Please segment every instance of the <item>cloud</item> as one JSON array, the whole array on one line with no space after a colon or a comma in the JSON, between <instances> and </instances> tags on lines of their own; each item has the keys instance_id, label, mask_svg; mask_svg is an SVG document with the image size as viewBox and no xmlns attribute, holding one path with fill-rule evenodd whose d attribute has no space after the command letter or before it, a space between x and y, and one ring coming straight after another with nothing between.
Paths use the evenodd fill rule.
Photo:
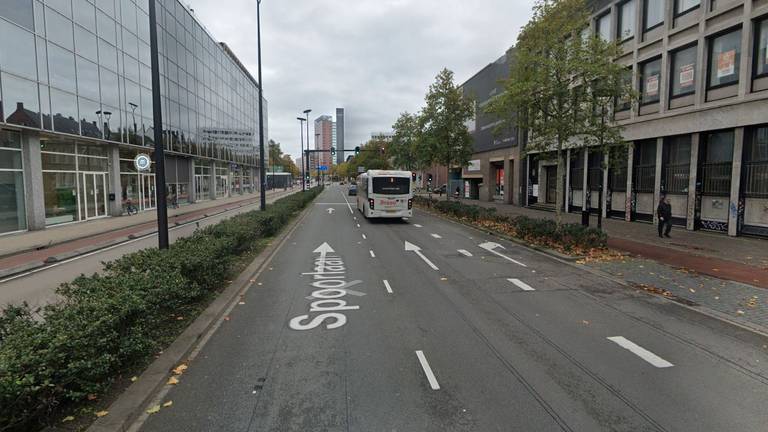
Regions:
<instances>
[{"instance_id":1,"label":"cloud","mask_svg":"<svg viewBox=\"0 0 768 432\"><path fill-rule=\"evenodd\" d=\"M261 5L264 91L269 103L269 137L282 143L283 150L295 156L299 153L299 125L296 119L304 109L312 108L311 121L323 114L335 115L335 107L345 107L347 149L367 140L371 132L390 130L400 111L416 112L422 105L426 89L443 66L453 70L459 84L502 55L515 41L520 28L528 19L534 0L263 0ZM253 75L257 77L256 0L182 0L195 10L195 14L217 39L228 44Z\"/></svg>"}]
</instances>

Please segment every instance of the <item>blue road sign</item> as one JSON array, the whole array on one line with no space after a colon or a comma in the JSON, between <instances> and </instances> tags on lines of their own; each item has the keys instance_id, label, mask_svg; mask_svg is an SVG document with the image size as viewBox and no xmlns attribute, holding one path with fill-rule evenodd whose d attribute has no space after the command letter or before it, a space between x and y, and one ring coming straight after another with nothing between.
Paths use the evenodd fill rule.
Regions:
<instances>
[{"instance_id":1,"label":"blue road sign","mask_svg":"<svg viewBox=\"0 0 768 432\"><path fill-rule=\"evenodd\" d=\"M321 171L326 171L328 170L328 166L320 166L317 168Z\"/></svg>"}]
</instances>

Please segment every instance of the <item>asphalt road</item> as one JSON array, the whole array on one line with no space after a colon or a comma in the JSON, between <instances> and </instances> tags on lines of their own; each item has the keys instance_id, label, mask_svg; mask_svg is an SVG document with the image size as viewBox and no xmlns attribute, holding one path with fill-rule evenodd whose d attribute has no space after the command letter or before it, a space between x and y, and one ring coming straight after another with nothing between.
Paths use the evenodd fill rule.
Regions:
<instances>
[{"instance_id":1,"label":"asphalt road","mask_svg":"<svg viewBox=\"0 0 768 432\"><path fill-rule=\"evenodd\" d=\"M82 274L91 274L100 272L103 266L103 262L112 261L128 253L151 247L157 247L157 235L153 234L122 243L118 245L100 250L29 272L0 280L0 307L10 304L18 304L26 302L35 307L44 305L56 299L55 290L61 283L70 281ZM199 227L204 227L243 212L258 210L259 204L255 203L204 218L195 222L169 227L169 239L171 243L179 238L191 235ZM286 194L268 197L268 202L273 202Z\"/></svg>"},{"instance_id":2,"label":"asphalt road","mask_svg":"<svg viewBox=\"0 0 768 432\"><path fill-rule=\"evenodd\" d=\"M367 221L357 211L351 212L340 187L328 187L259 278L202 347L176 386L168 386L158 398L173 405L141 418L133 430L162 431L768 431L768 339L645 294L639 293L558 260L418 211L409 221Z\"/></svg>"}]
</instances>

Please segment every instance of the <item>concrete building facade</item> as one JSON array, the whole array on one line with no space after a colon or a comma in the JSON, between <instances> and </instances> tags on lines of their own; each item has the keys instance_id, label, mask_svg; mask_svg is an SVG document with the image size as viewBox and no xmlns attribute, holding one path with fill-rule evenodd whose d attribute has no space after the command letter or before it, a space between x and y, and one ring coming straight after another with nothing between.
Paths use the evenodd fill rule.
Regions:
<instances>
[{"instance_id":1,"label":"concrete building facade","mask_svg":"<svg viewBox=\"0 0 768 432\"><path fill-rule=\"evenodd\" d=\"M336 139L335 143L336 147L336 164L342 164L345 160L345 115L344 108L336 108L336 119L335 123L336 129Z\"/></svg>"},{"instance_id":2,"label":"concrete building facade","mask_svg":"<svg viewBox=\"0 0 768 432\"><path fill-rule=\"evenodd\" d=\"M628 147L618 149L620 163L606 171L601 168L608 156L579 147L568 151L565 211L593 211L602 206L604 216L657 223L654 209L662 193L672 201L673 222L690 230L701 229L723 232L733 236L743 234L768 236L768 0L636 0L593 2L592 31L607 39L620 41L624 54L618 61L627 67L627 76L641 96L638 104L616 104L614 117L622 126ZM556 183L554 161L546 154L530 154L528 159L526 204L553 206Z\"/></svg>"},{"instance_id":3,"label":"concrete building facade","mask_svg":"<svg viewBox=\"0 0 768 432\"><path fill-rule=\"evenodd\" d=\"M330 151L333 144L333 133L334 125L333 118L328 115L322 115L316 119L314 123L315 141L315 149L324 151L315 154L316 166L315 168L323 166L330 168L333 163Z\"/></svg>"},{"instance_id":4,"label":"concrete building facade","mask_svg":"<svg viewBox=\"0 0 768 432\"><path fill-rule=\"evenodd\" d=\"M137 154L153 155L154 127L162 127L166 153L166 174L169 202L181 204L256 191L258 154L258 105L260 101L257 83L226 44L217 42L178 0L157 0L163 125L153 125L148 2L131 0L94 2L90 0L45 2L18 0L0 2L0 203L0 233L42 229L55 225L121 215L130 210L141 211L156 209L154 162L147 170L138 170L134 163Z\"/></svg>"}]
</instances>

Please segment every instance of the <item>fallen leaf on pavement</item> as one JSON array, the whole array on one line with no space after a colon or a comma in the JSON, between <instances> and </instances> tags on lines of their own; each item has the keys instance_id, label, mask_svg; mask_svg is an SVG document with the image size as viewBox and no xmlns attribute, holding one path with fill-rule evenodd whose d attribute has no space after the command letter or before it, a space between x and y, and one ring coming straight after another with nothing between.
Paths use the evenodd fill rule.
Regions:
<instances>
[{"instance_id":1,"label":"fallen leaf on pavement","mask_svg":"<svg viewBox=\"0 0 768 432\"><path fill-rule=\"evenodd\" d=\"M246 303L242 301L237 304L241 305L245 305Z\"/></svg>"},{"instance_id":2,"label":"fallen leaf on pavement","mask_svg":"<svg viewBox=\"0 0 768 432\"><path fill-rule=\"evenodd\" d=\"M445 277L441 277L440 280L442 281L446 281L449 280Z\"/></svg>"},{"instance_id":3,"label":"fallen leaf on pavement","mask_svg":"<svg viewBox=\"0 0 768 432\"><path fill-rule=\"evenodd\" d=\"M100 411L95 413L96 417L99 418L106 416L108 413L108 411Z\"/></svg>"},{"instance_id":4,"label":"fallen leaf on pavement","mask_svg":"<svg viewBox=\"0 0 768 432\"><path fill-rule=\"evenodd\" d=\"M716 299L714 300L718 300L721 298L718 296L713 297Z\"/></svg>"},{"instance_id":5,"label":"fallen leaf on pavement","mask_svg":"<svg viewBox=\"0 0 768 432\"><path fill-rule=\"evenodd\" d=\"M181 364L174 369L173 368L173 373L177 375L180 375L189 367L185 364Z\"/></svg>"},{"instance_id":6,"label":"fallen leaf on pavement","mask_svg":"<svg viewBox=\"0 0 768 432\"><path fill-rule=\"evenodd\" d=\"M590 325L590 322L586 320L582 320L582 324L586 325Z\"/></svg>"},{"instance_id":7,"label":"fallen leaf on pavement","mask_svg":"<svg viewBox=\"0 0 768 432\"><path fill-rule=\"evenodd\" d=\"M179 381L176 377L172 376L171 376L167 382L167 384L171 385L175 385L179 383Z\"/></svg>"},{"instance_id":8,"label":"fallen leaf on pavement","mask_svg":"<svg viewBox=\"0 0 768 432\"><path fill-rule=\"evenodd\" d=\"M156 413L160 411L161 407L160 405L155 405L146 411L147 414L152 414Z\"/></svg>"},{"instance_id":9,"label":"fallen leaf on pavement","mask_svg":"<svg viewBox=\"0 0 768 432\"><path fill-rule=\"evenodd\" d=\"M63 422L67 422L76 420L75 419L75 417L73 416L69 416L65 417L62 421Z\"/></svg>"},{"instance_id":10,"label":"fallen leaf on pavement","mask_svg":"<svg viewBox=\"0 0 768 432\"><path fill-rule=\"evenodd\" d=\"M738 310L735 312L739 315L744 315L744 311L742 310Z\"/></svg>"},{"instance_id":11,"label":"fallen leaf on pavement","mask_svg":"<svg viewBox=\"0 0 768 432\"><path fill-rule=\"evenodd\" d=\"M721 270L717 268L712 268L712 271L718 272Z\"/></svg>"},{"instance_id":12,"label":"fallen leaf on pavement","mask_svg":"<svg viewBox=\"0 0 768 432\"><path fill-rule=\"evenodd\" d=\"M691 288L689 288L689 290L691 293L695 293L696 292L695 289Z\"/></svg>"},{"instance_id":13,"label":"fallen leaf on pavement","mask_svg":"<svg viewBox=\"0 0 768 432\"><path fill-rule=\"evenodd\" d=\"M136 382L138 379L139 378L135 376L130 379L132 383L133 382Z\"/></svg>"},{"instance_id":14,"label":"fallen leaf on pavement","mask_svg":"<svg viewBox=\"0 0 768 432\"><path fill-rule=\"evenodd\" d=\"M88 394L87 396L87 400L92 401L97 399L97 396L94 394Z\"/></svg>"},{"instance_id":15,"label":"fallen leaf on pavement","mask_svg":"<svg viewBox=\"0 0 768 432\"><path fill-rule=\"evenodd\" d=\"M225 316L224 319L226 321L230 321L230 317L229 316Z\"/></svg>"},{"instance_id":16,"label":"fallen leaf on pavement","mask_svg":"<svg viewBox=\"0 0 768 432\"><path fill-rule=\"evenodd\" d=\"M167 408L168 407L169 407L173 405L173 401L169 401L165 402L162 406Z\"/></svg>"}]
</instances>

